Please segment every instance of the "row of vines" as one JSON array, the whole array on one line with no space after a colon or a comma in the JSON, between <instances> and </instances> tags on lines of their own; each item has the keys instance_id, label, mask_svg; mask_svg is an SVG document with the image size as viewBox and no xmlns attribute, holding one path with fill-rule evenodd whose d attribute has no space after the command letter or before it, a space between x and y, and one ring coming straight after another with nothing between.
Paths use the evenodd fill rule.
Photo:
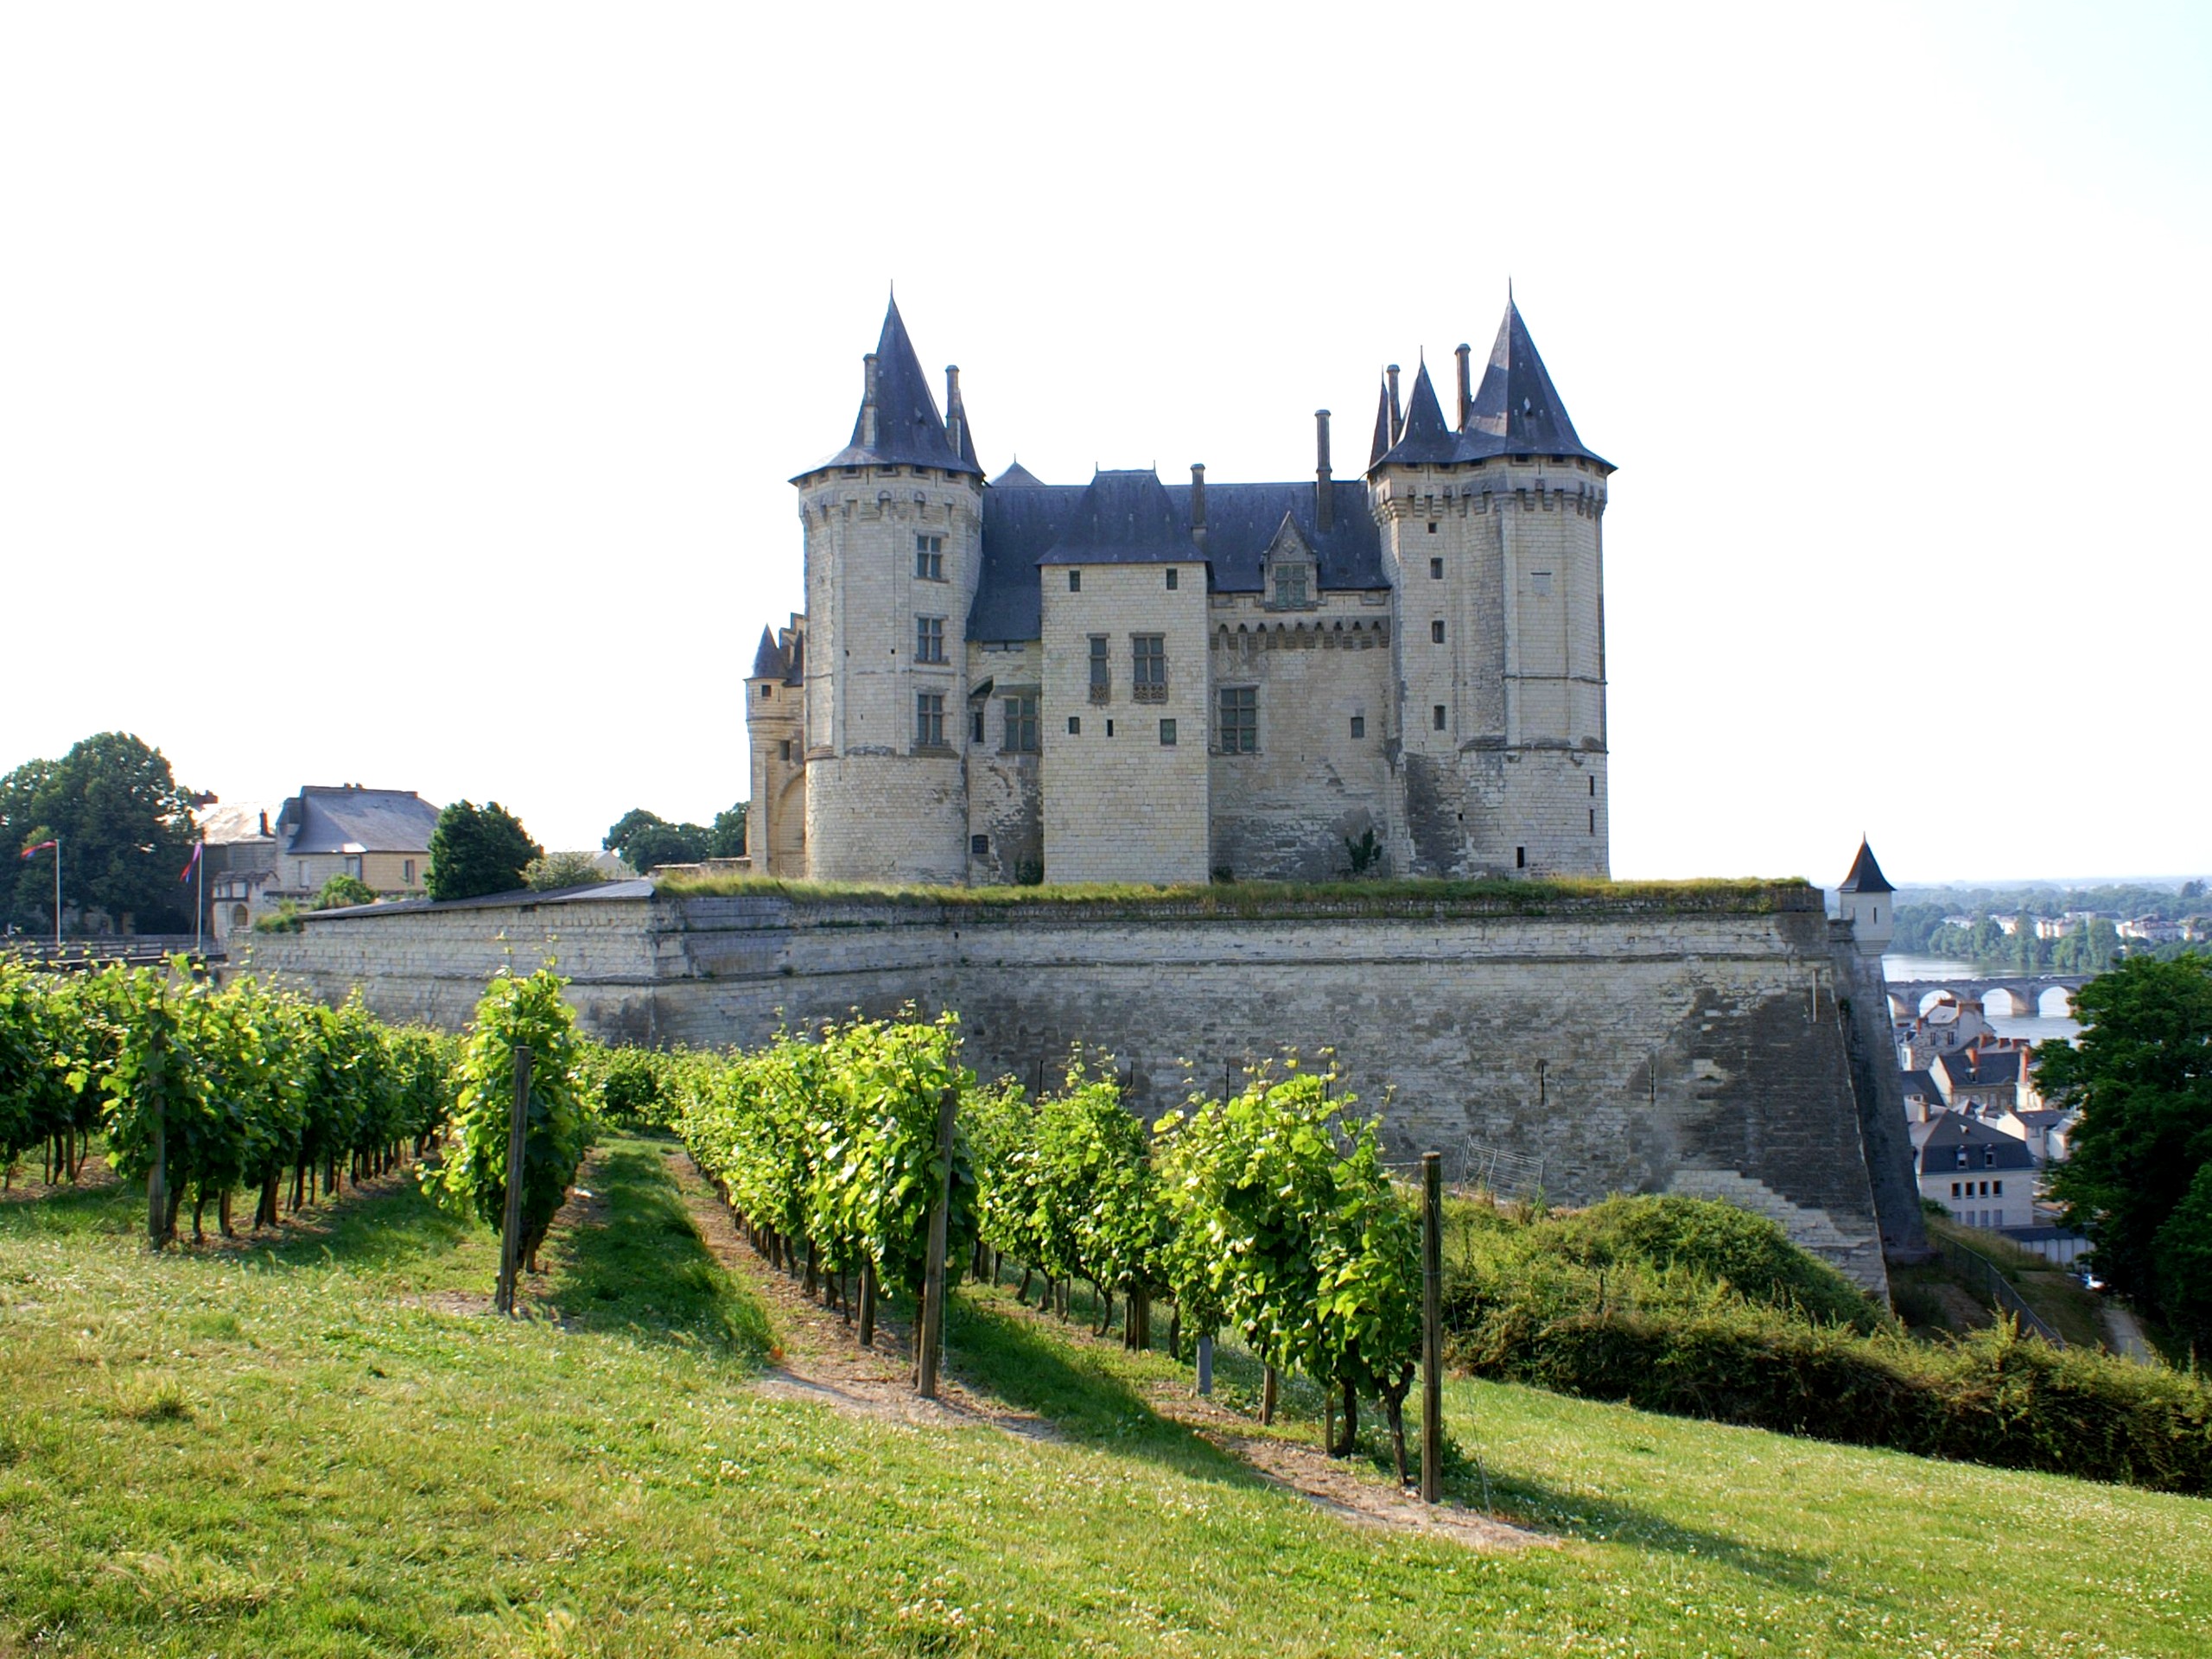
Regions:
<instances>
[{"instance_id":1,"label":"row of vines","mask_svg":"<svg viewBox=\"0 0 2212 1659\"><path fill-rule=\"evenodd\" d=\"M488 987L465 1038L378 1020L356 1001L334 1008L243 979L220 989L181 969L116 967L79 977L39 974L0 959L0 1170L7 1179L34 1153L48 1181L74 1180L94 1137L104 1136L105 1158L122 1179L140 1184L156 1172L153 1242L172 1243L188 1201L194 1242L203 1242L209 1208L223 1236L234 1236L234 1202L251 1194L254 1231L356 1183L392 1172L451 1136L446 1155L422 1178L439 1199L497 1228L502 1221L515 1045L530 1046L534 1056L526 1145L523 1250L533 1255L589 1143L591 1080L611 1063L580 1039L555 976L501 976Z\"/></svg>"},{"instance_id":2,"label":"row of vines","mask_svg":"<svg viewBox=\"0 0 2212 1659\"><path fill-rule=\"evenodd\" d=\"M1274 1372L1309 1376L1338 1408L1333 1452L1351 1450L1362 1399L1381 1402L1404 1475L1403 1404L1416 1375L1421 1334L1419 1213L1383 1165L1374 1122L1353 1116L1329 1077L1294 1068L1252 1075L1228 1098L1198 1098L1147 1128L1130 1111L1111 1069L1072 1064L1060 1089L1034 1098L1011 1077L985 1085L960 1064L956 1014L930 1021L857 1020L728 1055L626 1056L620 1109L674 1127L720 1190L754 1246L833 1303L859 1294L861 1342L871 1340L876 1287L912 1297L921 1290L929 1212L947 1172L936 1158L938 1104L947 1089L958 1095L948 1205L949 1260L993 1282L1009 1265L1021 1273L1018 1294L1065 1309L1071 1283L1091 1287L1102 1334L1121 1300L1126 1344L1151 1346L1154 1304L1172 1302L1167 1343L1180 1359L1198 1339L1230 1329Z\"/></svg>"}]
</instances>

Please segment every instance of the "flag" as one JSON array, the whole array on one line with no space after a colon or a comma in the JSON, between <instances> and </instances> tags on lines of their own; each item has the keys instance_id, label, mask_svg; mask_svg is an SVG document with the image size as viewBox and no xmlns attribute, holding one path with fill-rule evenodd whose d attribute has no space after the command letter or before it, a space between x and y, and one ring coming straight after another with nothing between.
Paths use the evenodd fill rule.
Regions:
<instances>
[{"instance_id":1,"label":"flag","mask_svg":"<svg viewBox=\"0 0 2212 1659\"><path fill-rule=\"evenodd\" d=\"M25 849L20 856L27 860L40 851L49 849L58 849L58 841L50 839Z\"/></svg>"},{"instance_id":2,"label":"flag","mask_svg":"<svg viewBox=\"0 0 2212 1659\"><path fill-rule=\"evenodd\" d=\"M200 862L205 842L195 842L181 879L181 883L189 884L194 872Z\"/></svg>"}]
</instances>

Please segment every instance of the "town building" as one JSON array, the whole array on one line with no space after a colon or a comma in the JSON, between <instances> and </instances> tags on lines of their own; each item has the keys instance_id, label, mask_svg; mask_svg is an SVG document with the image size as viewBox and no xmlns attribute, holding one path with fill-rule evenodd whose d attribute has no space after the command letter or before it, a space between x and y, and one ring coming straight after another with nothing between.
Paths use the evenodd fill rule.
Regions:
<instances>
[{"instance_id":1,"label":"town building","mask_svg":"<svg viewBox=\"0 0 2212 1659\"><path fill-rule=\"evenodd\" d=\"M1319 410L1313 478L1287 482L1164 481L1148 467L1049 485L1015 463L987 483L957 369L947 369L942 414L894 302L865 366L861 404L847 446L797 475L808 608L761 639L747 686L757 868L778 876L962 885L1035 881L1203 882L1211 876L1326 879L1345 874L1605 875L1609 817L1600 532L1612 466L1581 442L1517 309L1510 302L1481 375L1461 346L1450 416L1423 363L1402 401L1397 368L1384 372L1364 474L1335 477L1329 412Z\"/></svg>"},{"instance_id":2,"label":"town building","mask_svg":"<svg viewBox=\"0 0 2212 1659\"><path fill-rule=\"evenodd\" d=\"M1954 1112L1937 1118L1918 1149L1917 1167L1922 1197L1943 1205L1955 1220L1964 1225L1994 1230L2034 1225L2035 1165L2026 1143L1964 1113Z\"/></svg>"},{"instance_id":3,"label":"town building","mask_svg":"<svg viewBox=\"0 0 2212 1659\"><path fill-rule=\"evenodd\" d=\"M315 904L325 882L340 874L364 882L380 900L426 897L430 842L440 810L411 791L343 785L307 785L276 808L273 819L266 808L240 808L202 817L200 827L207 840L208 931L219 949L263 917L279 912L287 903L301 908Z\"/></svg>"}]
</instances>

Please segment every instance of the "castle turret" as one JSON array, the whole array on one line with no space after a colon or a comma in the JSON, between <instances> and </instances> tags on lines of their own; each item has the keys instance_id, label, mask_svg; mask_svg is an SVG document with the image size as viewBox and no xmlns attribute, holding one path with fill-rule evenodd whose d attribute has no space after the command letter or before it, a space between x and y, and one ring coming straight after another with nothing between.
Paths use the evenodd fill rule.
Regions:
<instances>
[{"instance_id":1,"label":"castle turret","mask_svg":"<svg viewBox=\"0 0 2212 1659\"><path fill-rule=\"evenodd\" d=\"M805 876L805 782L803 725L804 618L795 613L780 634L765 626L746 685L751 783L747 826L747 852L755 873L793 880Z\"/></svg>"},{"instance_id":2,"label":"castle turret","mask_svg":"<svg viewBox=\"0 0 2212 1659\"><path fill-rule=\"evenodd\" d=\"M1471 353L1459 352L1456 426L1447 422L1424 361L1392 444L1370 467L1370 498L1393 564L1400 612L1395 643L1404 699L1402 769L1408 808L1404 868L1421 874L1606 874L1609 866L1601 524L1612 467L1581 443L1515 305L1510 302L1479 385L1471 387Z\"/></svg>"},{"instance_id":3,"label":"castle turret","mask_svg":"<svg viewBox=\"0 0 2212 1659\"><path fill-rule=\"evenodd\" d=\"M1865 837L1848 873L1838 889L1841 920L1851 926L1859 952L1867 957L1880 957L1892 938L1894 928L1894 890L1884 875Z\"/></svg>"},{"instance_id":4,"label":"castle turret","mask_svg":"<svg viewBox=\"0 0 2212 1659\"><path fill-rule=\"evenodd\" d=\"M876 351L866 359L863 397L849 445L795 478L804 528L807 598L804 738L806 872L813 879L961 883L968 879L964 753L969 736L966 625L980 567L982 475L955 369L947 371L950 419L941 417L894 300L887 310Z\"/></svg>"}]
</instances>

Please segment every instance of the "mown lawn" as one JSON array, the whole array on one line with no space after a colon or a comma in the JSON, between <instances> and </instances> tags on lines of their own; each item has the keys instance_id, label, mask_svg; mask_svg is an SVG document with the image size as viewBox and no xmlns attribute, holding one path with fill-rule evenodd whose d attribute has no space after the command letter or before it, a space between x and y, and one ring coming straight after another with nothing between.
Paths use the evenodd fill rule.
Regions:
<instances>
[{"instance_id":1,"label":"mown lawn","mask_svg":"<svg viewBox=\"0 0 2212 1659\"><path fill-rule=\"evenodd\" d=\"M1051 1416L1068 1438L1039 1444L987 1429L923 1430L750 1391L773 1338L761 1306L706 1255L677 1201L664 1141L620 1140L595 1171L592 1219L549 1250L541 1295L562 1317L511 1325L482 1314L496 1259L490 1234L441 1216L409 1189L361 1199L321 1234L267 1250L145 1256L128 1192L0 1205L0 1654L320 1655L818 1653L1631 1654L2202 1654L2212 1651L2212 1504L1834 1446L1484 1384L1453 1387L1453 1431L1483 1456L1456 1484L1564 1540L1560 1547L1484 1557L1431 1540L1353 1529L1274 1490L1149 1407L1147 1387L1176 1373L1162 1356L1126 1356L1015 1312L1008 1293L972 1289L955 1312L953 1365L969 1382Z\"/></svg>"}]
</instances>

